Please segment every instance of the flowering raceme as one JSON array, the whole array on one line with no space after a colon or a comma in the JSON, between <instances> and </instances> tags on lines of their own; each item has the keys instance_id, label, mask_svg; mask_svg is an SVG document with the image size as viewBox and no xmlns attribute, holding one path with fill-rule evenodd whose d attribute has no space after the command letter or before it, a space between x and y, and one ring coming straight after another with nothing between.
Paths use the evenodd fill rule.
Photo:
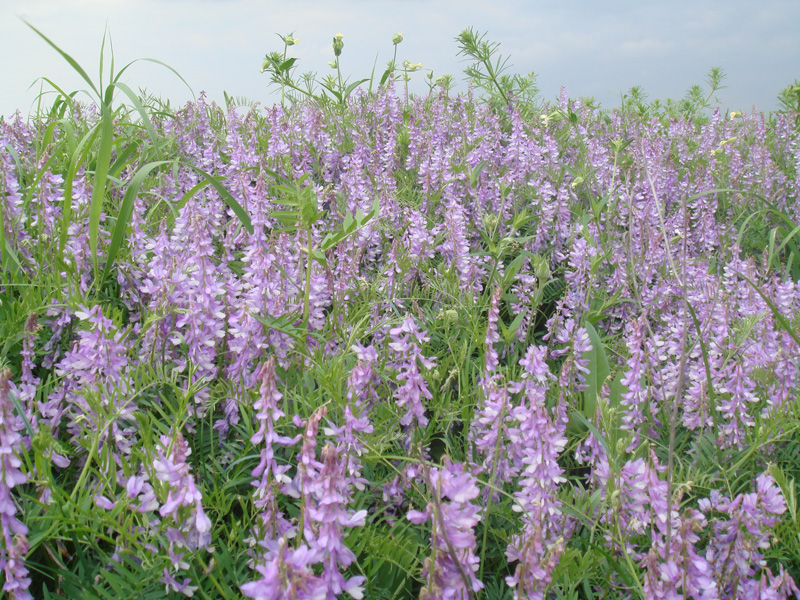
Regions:
<instances>
[{"instance_id":1,"label":"flowering raceme","mask_svg":"<svg viewBox=\"0 0 800 600\"><path fill-rule=\"evenodd\" d=\"M428 423L422 398L432 399L432 395L419 369L418 363L428 370L436 366L434 360L422 354L421 345L430 339L424 330L420 330L412 316L406 316L401 325L390 330L389 334L391 339L389 346L394 353L394 366L397 372L396 380L406 382L397 388L395 392L397 406L406 409L405 414L400 418L400 425L410 426L415 418L419 427L423 427Z\"/></svg>"},{"instance_id":2,"label":"flowering raceme","mask_svg":"<svg viewBox=\"0 0 800 600\"><path fill-rule=\"evenodd\" d=\"M5 581L2 588L13 600L32 600L33 596L27 591L31 582L25 564L25 559L29 546L27 538L28 529L24 523L17 518L17 508L12 493L13 488L26 482L29 477L19 468L23 465L17 454L21 449L21 437L18 432L22 425L18 416L14 414L13 405L10 394L10 371L6 368L0 368L0 533L2 540L0 547L0 569L3 573Z\"/></svg>"},{"instance_id":3,"label":"flowering raceme","mask_svg":"<svg viewBox=\"0 0 800 600\"><path fill-rule=\"evenodd\" d=\"M346 510L346 505L350 498L350 490L341 459L334 445L328 443L322 451L323 465L316 478L310 485L310 492L315 502L308 507L308 519L314 523L315 532L309 542L322 564L321 580L327 589L326 600L335 600L343 590L354 598L359 599L363 596L362 585L366 578L362 576L354 576L346 580L339 570L339 565L346 567L353 563L356 557L344 543L344 528L364 526L366 509L355 512Z\"/></svg>"},{"instance_id":4,"label":"flowering raceme","mask_svg":"<svg viewBox=\"0 0 800 600\"><path fill-rule=\"evenodd\" d=\"M544 590L551 581L552 572L563 550L568 531L557 495L558 486L566 481L558 459L567 444L562 420L559 415L551 416L546 408L546 394L553 377L545 360L546 348L532 345L520 363L524 370L522 382L514 386L514 391L523 393L521 403L512 409L512 415L519 424L510 434L520 465L521 472L515 497L514 510L521 513L522 531L512 537L506 552L509 562L518 561L514 574L506 579L518 598L543 598Z\"/></svg>"},{"instance_id":5,"label":"flowering raceme","mask_svg":"<svg viewBox=\"0 0 800 600\"><path fill-rule=\"evenodd\" d=\"M280 435L275 430L276 423L285 416L279 405L283 395L277 390L277 378L274 358L269 358L260 369L258 375L261 382L259 398L254 405L259 428L250 440L252 444L263 444L258 465L252 472L254 491L254 505L262 510L255 533L257 542L264 550L267 557L275 551L279 540L284 536L294 536L294 527L286 518L278 506L278 492L291 482L291 478L286 474L290 467L278 464L275 455L276 447L295 445L299 440L299 436L292 438Z\"/></svg>"},{"instance_id":6,"label":"flowering raceme","mask_svg":"<svg viewBox=\"0 0 800 600\"><path fill-rule=\"evenodd\" d=\"M211 539L210 531L211 523L206 515L202 505L202 495L196 486L187 461L191 451L182 434L178 432L174 438L169 435L160 435L158 457L153 464L157 479L166 485L167 496L158 513L165 518L170 517L177 526L179 544L190 549L203 548L209 544Z\"/></svg>"},{"instance_id":7,"label":"flowering raceme","mask_svg":"<svg viewBox=\"0 0 800 600\"><path fill-rule=\"evenodd\" d=\"M407 515L408 520L416 524L432 521L432 542L433 554L426 559L422 574L425 583L420 594L420 600L466 600L485 586L476 576L480 559L475 555L476 541L474 529L480 519L481 508L471 502L478 497L479 493L475 478L461 463L453 463L446 458L441 468L425 467L428 489L433 498L424 511L410 510Z\"/></svg>"},{"instance_id":8,"label":"flowering raceme","mask_svg":"<svg viewBox=\"0 0 800 600\"><path fill-rule=\"evenodd\" d=\"M127 373L128 363L126 344L126 333L118 331L111 320L104 316L100 304L90 309L82 307L74 314L88 326L79 332L78 337L72 348L56 367L56 373L61 379L61 383L40 408L43 420L54 430L59 426L62 412L65 408L69 418L67 428L76 444L87 430L108 431L104 436L106 443L112 442L118 451L127 453L135 442L134 414L136 407L129 396L133 386ZM87 394L98 394L104 410L108 412L112 420L111 427L102 427L104 415L99 413L88 398Z\"/></svg>"}]
</instances>

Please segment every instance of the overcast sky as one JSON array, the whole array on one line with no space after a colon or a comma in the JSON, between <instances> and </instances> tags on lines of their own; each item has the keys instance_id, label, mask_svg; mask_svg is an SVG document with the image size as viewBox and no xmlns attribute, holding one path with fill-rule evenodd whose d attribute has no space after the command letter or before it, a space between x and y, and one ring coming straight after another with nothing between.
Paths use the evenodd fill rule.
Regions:
<instances>
[{"instance_id":1,"label":"overcast sky","mask_svg":"<svg viewBox=\"0 0 800 600\"><path fill-rule=\"evenodd\" d=\"M260 67L265 52L283 48L275 33L294 33L301 43L289 52L299 58L299 71L315 70L326 76L333 56L330 41L337 32L344 34L343 70L355 78L368 77L378 56L378 74L392 55L391 35L402 31L406 40L399 46L398 59L422 63L436 75L452 74L463 87L463 67L454 37L465 28L473 26L501 44L501 52L510 56L514 72L536 72L543 99L556 99L563 84L572 96L593 96L609 109L619 103L620 95L634 85L642 86L650 98L681 97L692 84L703 83L710 67L724 68L727 88L718 93L722 107L732 110L775 110L777 93L800 76L800 0L631 0L472 1L468 0L280 0L0 0L0 115L8 115L19 109L27 116L40 85L27 89L40 77L48 77L68 91L86 88L66 62L22 22L25 18L76 59L96 81L103 34L107 24L113 43L117 69L138 57L158 58L178 71L197 93L204 89L211 100L223 103L223 91L272 105L276 97ZM127 71L123 82L181 104L192 97L188 89L167 69L140 62ZM410 86L418 93L426 90L419 72Z\"/></svg>"}]
</instances>

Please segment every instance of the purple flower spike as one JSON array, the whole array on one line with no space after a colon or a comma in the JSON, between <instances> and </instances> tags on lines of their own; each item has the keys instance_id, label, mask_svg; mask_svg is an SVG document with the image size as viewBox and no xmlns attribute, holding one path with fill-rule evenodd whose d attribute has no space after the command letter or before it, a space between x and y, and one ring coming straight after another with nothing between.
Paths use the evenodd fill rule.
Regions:
<instances>
[{"instance_id":1,"label":"purple flower spike","mask_svg":"<svg viewBox=\"0 0 800 600\"><path fill-rule=\"evenodd\" d=\"M257 565L256 569L263 577L258 580L246 583L240 587L244 596L257 600L322 600L326 598L327 592L325 584L313 573L311 566L316 562L314 554L304 544L295 549L288 545L286 538L282 538L275 553L265 565Z\"/></svg>"},{"instance_id":2,"label":"purple flower spike","mask_svg":"<svg viewBox=\"0 0 800 600\"><path fill-rule=\"evenodd\" d=\"M279 407L282 395L277 388L277 378L274 358L270 358L257 373L261 383L259 399L255 402L254 407L257 411L256 418L259 423L259 430L250 438L253 444L263 444L260 461L252 473L254 480L251 484L257 489L254 493L254 505L262 511L259 519L263 528L255 534L261 545L269 550L281 536L289 535L294 528L278 507L277 496L278 490L291 483L291 478L285 473L291 468L287 465L279 465L275 459L275 445L289 446L297 443L300 437L288 438L275 433L275 423L286 415Z\"/></svg>"},{"instance_id":3,"label":"purple flower spike","mask_svg":"<svg viewBox=\"0 0 800 600\"><path fill-rule=\"evenodd\" d=\"M427 479L428 486L433 498L424 511L411 510L407 514L408 520L418 525L432 520L432 545L435 553L425 560L422 575L426 582L420 594L420 599L466 600L485 586L476 576L480 558L475 554L476 544L474 529L480 519L480 507L471 503L480 493L474 476L459 463L453 463L445 456L443 468L430 468Z\"/></svg>"},{"instance_id":4,"label":"purple flower spike","mask_svg":"<svg viewBox=\"0 0 800 600\"><path fill-rule=\"evenodd\" d=\"M502 291L502 287L498 287L492 295L488 316L488 323L485 341L487 346L485 360L485 369L487 376L498 368L499 364L499 356L494 344L500 341L497 324L499 319L499 303Z\"/></svg>"},{"instance_id":5,"label":"purple flower spike","mask_svg":"<svg viewBox=\"0 0 800 600\"><path fill-rule=\"evenodd\" d=\"M159 456L154 465L157 478L167 484L168 492L167 498L159 512L162 517L171 517L180 527L185 536L187 546L191 549L207 547L211 540L211 524L202 507L202 495L195 485L194 478L191 474L187 459L191 451L180 431L173 442L169 436L161 436ZM166 455L171 444L171 451Z\"/></svg>"},{"instance_id":6,"label":"purple flower spike","mask_svg":"<svg viewBox=\"0 0 800 600\"><path fill-rule=\"evenodd\" d=\"M10 396L10 371L4 368L0 373L0 525L2 537L0 548L0 568L3 572L5 581L2 589L10 594L12 600L30 600L33 596L27 591L31 582L23 559L29 548L27 537L28 529L16 516L16 505L11 495L14 487L27 481L27 475L20 470L22 463L17 454L21 447L21 437L18 432L22 426L20 419L13 413L13 403Z\"/></svg>"},{"instance_id":7,"label":"purple flower spike","mask_svg":"<svg viewBox=\"0 0 800 600\"><path fill-rule=\"evenodd\" d=\"M413 317L407 316L400 326L389 330L391 341L388 345L394 352L397 359L393 365L397 371L396 380L406 382L395 391L398 407L406 408L406 413L402 416L400 423L405 426L410 426L415 418L420 427L425 427L428 423L422 398L430 400L433 396L421 374L418 363L428 370L436 366L435 360L422 355L421 344L430 340L425 331L419 329Z\"/></svg>"},{"instance_id":8,"label":"purple flower spike","mask_svg":"<svg viewBox=\"0 0 800 600\"><path fill-rule=\"evenodd\" d=\"M353 563L356 557L344 543L344 528L364 526L366 510L355 512L347 511L346 505L350 498L349 487L344 468L334 445L328 443L322 451L323 465L318 477L310 484L310 490L315 502L309 506L308 514L309 520L316 524L316 533L313 539L313 547L323 562L323 570L321 578L327 588L326 600L333 600L344 590L357 599L362 597L362 585L366 578L357 575L346 580L339 570L339 565L346 567Z\"/></svg>"}]
</instances>

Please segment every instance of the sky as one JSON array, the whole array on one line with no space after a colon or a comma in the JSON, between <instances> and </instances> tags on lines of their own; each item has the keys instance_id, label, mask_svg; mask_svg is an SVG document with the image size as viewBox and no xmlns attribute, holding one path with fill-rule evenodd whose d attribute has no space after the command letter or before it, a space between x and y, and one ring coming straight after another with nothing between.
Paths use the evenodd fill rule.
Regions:
<instances>
[{"instance_id":1,"label":"sky","mask_svg":"<svg viewBox=\"0 0 800 600\"><path fill-rule=\"evenodd\" d=\"M711 67L723 68L726 88L717 94L722 110L775 110L777 93L800 77L800 2L796 0L559 0L477 1L467 0L133 0L0 0L0 115L30 114L39 90L53 90L42 78L48 78L68 92L88 88L62 57L25 24L27 20L79 63L97 83L104 32L112 42L116 70L138 58L154 58L171 66L187 81L191 90L167 68L138 61L121 77L134 91L141 89L179 106L204 90L209 99L224 104L223 91L271 106L280 96L260 69L265 53L284 49L277 34L292 34L301 41L288 52L298 58L298 72L314 71L327 76L333 55L331 40L336 33L343 33L342 71L354 80L370 76L377 57L376 73L381 74L393 52L392 35L401 31L405 39L398 48L398 61L423 62L423 70L412 75L410 91L424 94L426 73L453 75L459 90L467 90L455 37L468 26L486 34L489 40L500 43L500 53L510 57L511 73L536 73L542 100L556 100L563 85L572 97L593 96L605 109L619 105L621 94L639 85L650 98L681 98L692 84L703 84ZM106 46L105 65L107 79L111 52Z\"/></svg>"}]
</instances>

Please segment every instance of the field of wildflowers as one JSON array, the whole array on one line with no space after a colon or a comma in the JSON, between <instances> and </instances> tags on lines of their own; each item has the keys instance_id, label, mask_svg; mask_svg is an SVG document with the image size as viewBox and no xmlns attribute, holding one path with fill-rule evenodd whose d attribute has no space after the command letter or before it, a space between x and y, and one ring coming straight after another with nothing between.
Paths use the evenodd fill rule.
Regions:
<instances>
[{"instance_id":1,"label":"field of wildflowers","mask_svg":"<svg viewBox=\"0 0 800 600\"><path fill-rule=\"evenodd\" d=\"M285 102L269 107L219 107L202 96L180 108L135 94L115 77L96 87L93 104L65 93L26 121L19 114L0 120L0 575L8 598L367 598L371 599L650 598L800 598L800 526L797 518L800 471L800 86L786 88L780 112L722 114L697 87L683 101L648 102L634 89L617 109L602 110L586 98L539 102L531 77L506 76L496 46L468 29L457 38L473 87L455 96L444 77L423 97L409 96L402 81L420 65L391 63L380 81L341 81L342 36L333 38L336 76L320 83L293 78L292 35L264 63Z\"/></svg>"}]
</instances>

